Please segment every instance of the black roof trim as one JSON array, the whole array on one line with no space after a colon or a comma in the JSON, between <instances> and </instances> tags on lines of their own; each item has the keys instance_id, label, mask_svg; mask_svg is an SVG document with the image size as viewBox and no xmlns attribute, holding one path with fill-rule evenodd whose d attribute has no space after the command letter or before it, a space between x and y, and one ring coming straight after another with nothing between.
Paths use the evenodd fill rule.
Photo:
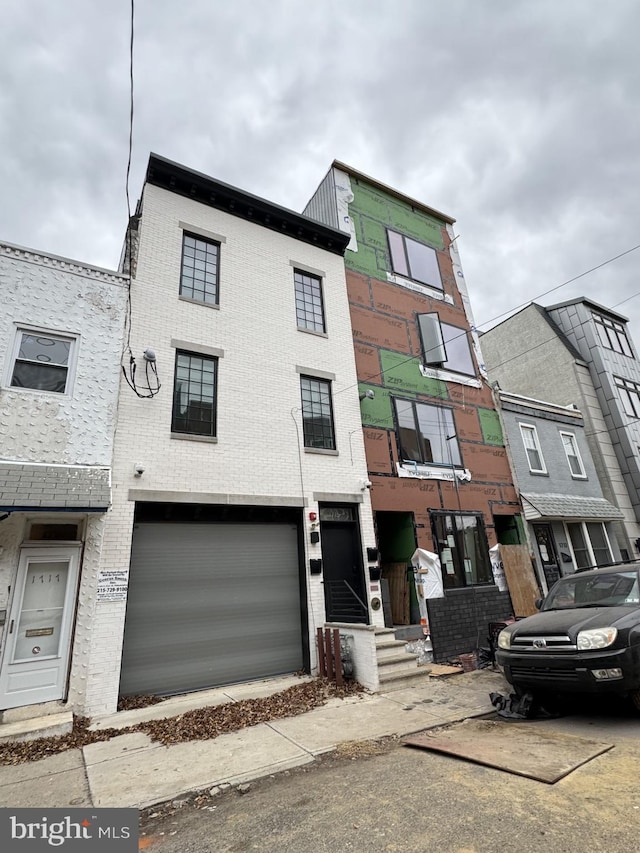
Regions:
<instances>
[{"instance_id":1,"label":"black roof trim","mask_svg":"<svg viewBox=\"0 0 640 853\"><path fill-rule=\"evenodd\" d=\"M151 152L145 182L192 199L201 203L299 240L336 254L343 256L350 239L350 235L302 215L157 155Z\"/></svg>"}]
</instances>

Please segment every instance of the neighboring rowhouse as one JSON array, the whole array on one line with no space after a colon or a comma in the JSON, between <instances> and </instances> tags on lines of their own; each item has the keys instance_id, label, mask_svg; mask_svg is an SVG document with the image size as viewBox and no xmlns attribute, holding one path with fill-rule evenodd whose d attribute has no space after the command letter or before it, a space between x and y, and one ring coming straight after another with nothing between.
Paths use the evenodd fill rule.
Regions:
<instances>
[{"instance_id":1,"label":"neighboring rowhouse","mask_svg":"<svg viewBox=\"0 0 640 853\"><path fill-rule=\"evenodd\" d=\"M85 691L89 647L92 639L92 610L105 517L111 502L111 463L128 281L119 274L31 249L0 242L0 631L1 635L0 711L30 705L37 716L46 702L47 712L77 708Z\"/></svg>"},{"instance_id":2,"label":"neighboring rowhouse","mask_svg":"<svg viewBox=\"0 0 640 853\"><path fill-rule=\"evenodd\" d=\"M605 499L622 511L622 520L612 522L611 527L619 544L622 559L637 559L640 554L640 425L640 365L624 316L587 299L577 299L545 308L533 303L482 335L482 346L491 379L510 391L565 406L574 404L584 417L585 433Z\"/></svg>"},{"instance_id":3,"label":"neighboring rowhouse","mask_svg":"<svg viewBox=\"0 0 640 853\"><path fill-rule=\"evenodd\" d=\"M114 462L114 499L100 565L124 586L96 602L85 712L95 714L115 711L118 695L180 692L315 668L315 633L327 621L384 625L379 595L366 577L367 549L375 544L367 479L343 260L348 235L157 156L151 155L141 200L129 234L125 263L132 266L130 345L137 370L126 357L128 383L122 382ZM364 683L376 681L363 662L357 675Z\"/></svg>"},{"instance_id":4,"label":"neighboring rowhouse","mask_svg":"<svg viewBox=\"0 0 640 853\"><path fill-rule=\"evenodd\" d=\"M622 519L622 512L604 498L586 437L583 416L572 406L564 407L500 390L499 396L503 421L525 516L528 523L540 586L546 591L561 576L582 569L609 564L621 558L612 521Z\"/></svg>"},{"instance_id":5,"label":"neighboring rowhouse","mask_svg":"<svg viewBox=\"0 0 640 853\"><path fill-rule=\"evenodd\" d=\"M383 576L388 581L394 624L407 625L421 622L412 576L407 570L416 546L440 555L445 597L428 601L429 624L436 660L475 649L486 635L488 623L512 614L511 599L494 584L488 549L496 543L524 544L524 531L499 422L482 361L452 227L454 220L336 161L305 209L305 214L347 232L350 239L345 258L367 460Z\"/></svg>"}]
</instances>

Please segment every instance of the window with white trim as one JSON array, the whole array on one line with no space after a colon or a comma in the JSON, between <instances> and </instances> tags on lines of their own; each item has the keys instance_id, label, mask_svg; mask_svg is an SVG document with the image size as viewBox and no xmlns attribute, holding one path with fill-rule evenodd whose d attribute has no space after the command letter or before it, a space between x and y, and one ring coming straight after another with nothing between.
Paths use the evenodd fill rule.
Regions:
<instances>
[{"instance_id":1,"label":"window with white trim","mask_svg":"<svg viewBox=\"0 0 640 853\"><path fill-rule=\"evenodd\" d=\"M62 394L69 393L71 384L71 372L74 362L77 339L74 337L54 334L44 331L19 329L17 334L11 369L10 384L12 388L38 390Z\"/></svg>"},{"instance_id":2,"label":"window with white trim","mask_svg":"<svg viewBox=\"0 0 640 853\"><path fill-rule=\"evenodd\" d=\"M625 325L608 317L596 313L592 313L598 335L600 342L604 347L629 357L633 358L633 353L627 335Z\"/></svg>"},{"instance_id":3,"label":"window with white trim","mask_svg":"<svg viewBox=\"0 0 640 853\"><path fill-rule=\"evenodd\" d=\"M572 477L575 478L586 478L586 475L577 444L575 433L560 431L560 434Z\"/></svg>"},{"instance_id":4,"label":"window with white trim","mask_svg":"<svg viewBox=\"0 0 640 853\"><path fill-rule=\"evenodd\" d=\"M443 291L443 286L436 252L433 248L392 230L387 230L393 272L435 288Z\"/></svg>"},{"instance_id":5,"label":"window with white trim","mask_svg":"<svg viewBox=\"0 0 640 853\"><path fill-rule=\"evenodd\" d=\"M540 474L546 474L547 471L537 435L536 426L521 423L519 424L524 446L528 461L530 472Z\"/></svg>"},{"instance_id":6,"label":"window with white trim","mask_svg":"<svg viewBox=\"0 0 640 853\"><path fill-rule=\"evenodd\" d=\"M468 338L468 330L441 321L438 314L434 313L418 314L418 323L422 345L424 366L440 367L455 372L475 376L475 369Z\"/></svg>"},{"instance_id":7,"label":"window with white trim","mask_svg":"<svg viewBox=\"0 0 640 853\"><path fill-rule=\"evenodd\" d=\"M575 559L576 567L580 569L606 565L614 562L614 560L605 526L602 522L573 522L566 525Z\"/></svg>"}]
</instances>

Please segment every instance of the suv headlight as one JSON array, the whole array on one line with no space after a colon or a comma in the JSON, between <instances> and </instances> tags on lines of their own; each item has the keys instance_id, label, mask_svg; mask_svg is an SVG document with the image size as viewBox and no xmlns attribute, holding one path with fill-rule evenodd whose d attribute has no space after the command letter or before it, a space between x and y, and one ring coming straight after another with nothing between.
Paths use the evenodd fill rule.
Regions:
<instances>
[{"instance_id":1,"label":"suv headlight","mask_svg":"<svg viewBox=\"0 0 640 853\"><path fill-rule=\"evenodd\" d=\"M511 644L511 631L507 629L503 629L498 636L498 647L502 649L509 649Z\"/></svg>"},{"instance_id":2,"label":"suv headlight","mask_svg":"<svg viewBox=\"0 0 640 853\"><path fill-rule=\"evenodd\" d=\"M585 630L578 633L577 642L577 646L578 650L584 650L601 649L606 648L613 644L617 636L617 629L613 627L605 627L607 628Z\"/></svg>"}]
</instances>

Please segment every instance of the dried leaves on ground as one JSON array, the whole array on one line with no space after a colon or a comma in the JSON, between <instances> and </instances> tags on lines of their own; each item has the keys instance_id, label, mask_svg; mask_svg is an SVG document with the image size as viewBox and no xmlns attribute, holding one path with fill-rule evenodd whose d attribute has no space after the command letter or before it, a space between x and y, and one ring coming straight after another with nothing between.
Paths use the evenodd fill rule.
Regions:
<instances>
[{"instance_id":1,"label":"dried leaves on ground","mask_svg":"<svg viewBox=\"0 0 640 853\"><path fill-rule=\"evenodd\" d=\"M135 710L147 707L160 703L164 701L163 697L151 695L142 695L120 696L118 702L117 711Z\"/></svg>"},{"instance_id":2,"label":"dried leaves on ground","mask_svg":"<svg viewBox=\"0 0 640 853\"><path fill-rule=\"evenodd\" d=\"M0 764L13 765L40 759L71 749L80 748L91 743L105 741L117 736L132 732L142 732L148 734L151 739L166 745L195 740L211 739L223 734L268 721L301 714L323 705L331 698L344 698L362 693L364 688L352 681L341 687L324 679L314 679L295 685L272 695L193 710L167 719L145 721L122 729L89 730L90 720L82 717L75 717L73 729L69 734L28 741L0 743Z\"/></svg>"}]
</instances>

